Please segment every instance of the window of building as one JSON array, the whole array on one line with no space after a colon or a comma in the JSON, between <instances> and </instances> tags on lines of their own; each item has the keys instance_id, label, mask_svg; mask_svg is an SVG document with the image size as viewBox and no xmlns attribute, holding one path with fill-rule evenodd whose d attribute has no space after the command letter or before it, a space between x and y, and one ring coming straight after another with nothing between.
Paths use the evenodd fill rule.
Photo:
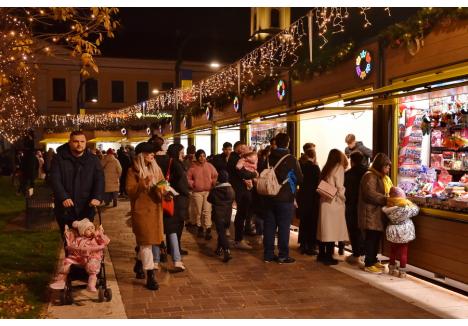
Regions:
<instances>
[{"instance_id":1,"label":"window of building","mask_svg":"<svg viewBox=\"0 0 468 326\"><path fill-rule=\"evenodd\" d=\"M115 103L123 103L124 101L124 82L122 81L114 81L114 79L111 83L112 93L112 102Z\"/></svg>"},{"instance_id":2,"label":"window of building","mask_svg":"<svg viewBox=\"0 0 468 326\"><path fill-rule=\"evenodd\" d=\"M145 81L137 81L137 102L139 102L146 101L149 97L149 83Z\"/></svg>"},{"instance_id":3,"label":"window of building","mask_svg":"<svg viewBox=\"0 0 468 326\"><path fill-rule=\"evenodd\" d=\"M280 14L279 9L271 9L271 27L275 28L279 28L280 26Z\"/></svg>"},{"instance_id":4,"label":"window of building","mask_svg":"<svg viewBox=\"0 0 468 326\"><path fill-rule=\"evenodd\" d=\"M53 94L53 101L66 101L66 80L63 78L53 78L52 82Z\"/></svg>"},{"instance_id":5,"label":"window of building","mask_svg":"<svg viewBox=\"0 0 468 326\"><path fill-rule=\"evenodd\" d=\"M98 99L98 82L96 79L92 78L85 80L85 101L87 102L91 102L93 99L96 100Z\"/></svg>"},{"instance_id":6,"label":"window of building","mask_svg":"<svg viewBox=\"0 0 468 326\"><path fill-rule=\"evenodd\" d=\"M172 89L174 85L172 82L163 82L161 88L164 92L165 91Z\"/></svg>"}]
</instances>

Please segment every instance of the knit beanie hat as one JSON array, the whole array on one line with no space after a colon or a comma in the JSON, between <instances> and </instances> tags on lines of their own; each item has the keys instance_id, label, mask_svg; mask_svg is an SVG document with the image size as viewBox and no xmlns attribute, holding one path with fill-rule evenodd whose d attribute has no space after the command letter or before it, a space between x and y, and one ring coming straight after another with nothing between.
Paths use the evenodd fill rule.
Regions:
<instances>
[{"instance_id":1,"label":"knit beanie hat","mask_svg":"<svg viewBox=\"0 0 468 326\"><path fill-rule=\"evenodd\" d=\"M78 221L74 221L72 225L74 228L78 229L79 235L83 237L84 233L88 228L93 227L94 227L94 225L89 219L85 218L85 219Z\"/></svg>"},{"instance_id":2,"label":"knit beanie hat","mask_svg":"<svg viewBox=\"0 0 468 326\"><path fill-rule=\"evenodd\" d=\"M393 197L406 198L406 194L405 193L401 188L397 187L391 187L389 194L390 197Z\"/></svg>"}]
</instances>

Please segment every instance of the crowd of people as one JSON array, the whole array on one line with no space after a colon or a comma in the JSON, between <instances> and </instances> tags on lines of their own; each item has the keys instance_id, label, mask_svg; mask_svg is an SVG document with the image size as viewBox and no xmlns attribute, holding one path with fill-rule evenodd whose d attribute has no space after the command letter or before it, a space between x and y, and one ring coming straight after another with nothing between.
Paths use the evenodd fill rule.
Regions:
<instances>
[{"instance_id":1,"label":"crowd of people","mask_svg":"<svg viewBox=\"0 0 468 326\"><path fill-rule=\"evenodd\" d=\"M392 245L389 271L404 278L408 244L414 237L414 227L410 218L419 212L417 207L407 200L403 191L393 186L389 176L391 161L383 152L372 157L372 151L356 140L354 135L348 135L345 140L348 145L345 150L331 149L321 170L317 161L315 144L307 143L302 147L304 151L298 161L289 151L289 136L284 133L277 134L266 148L257 152L242 142L224 143L222 153L207 158L205 151L192 145L186 149L180 144L170 144L167 148L163 138L155 135L135 148L121 148L116 155L110 148L101 159L101 152L87 151L85 134L77 131L71 133L69 142L58 148L48 171L56 202L55 211L62 233L66 225L71 226L74 221L88 218L92 220L94 212L91 206L117 204L117 195L128 196L131 206L131 222L136 241L137 256L134 271L137 278L146 279L146 287L152 291L159 288L155 275L166 252L172 257L173 272L183 272L186 268L181 257L189 253L181 247L181 238L185 229L207 242L213 238L212 225L216 228L217 240L215 252L224 263L234 258L231 249L253 250L251 239L263 244L263 260L267 263L289 264L296 262L289 252L290 228L295 215L300 219L298 243L301 255L317 255L317 261L327 265L339 264L334 257L336 244L339 248L338 254L342 255L345 244L350 242L352 253L346 260L350 264L361 264L365 272L381 274L385 266L378 261L377 257L384 232ZM233 241L229 232L233 208L235 208ZM394 261L400 252L400 268ZM333 195L324 195L328 189Z\"/></svg>"}]
</instances>

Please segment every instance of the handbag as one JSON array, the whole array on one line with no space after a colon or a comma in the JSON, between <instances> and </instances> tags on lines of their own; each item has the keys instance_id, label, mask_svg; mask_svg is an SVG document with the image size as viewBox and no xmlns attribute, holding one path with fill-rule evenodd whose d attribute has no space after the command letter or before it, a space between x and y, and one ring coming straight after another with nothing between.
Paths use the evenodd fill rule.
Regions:
<instances>
[{"instance_id":1,"label":"handbag","mask_svg":"<svg viewBox=\"0 0 468 326\"><path fill-rule=\"evenodd\" d=\"M316 191L319 193L322 198L328 201L331 201L335 196L337 192L337 188L327 182L323 180L322 179L318 186Z\"/></svg>"},{"instance_id":2,"label":"handbag","mask_svg":"<svg viewBox=\"0 0 468 326\"><path fill-rule=\"evenodd\" d=\"M165 214L170 217L174 216L174 200L172 196L168 197L167 196L163 196L162 205L164 215ZM166 181L169 182L171 165L172 165L172 157L169 162L168 169L166 175Z\"/></svg>"}]
</instances>

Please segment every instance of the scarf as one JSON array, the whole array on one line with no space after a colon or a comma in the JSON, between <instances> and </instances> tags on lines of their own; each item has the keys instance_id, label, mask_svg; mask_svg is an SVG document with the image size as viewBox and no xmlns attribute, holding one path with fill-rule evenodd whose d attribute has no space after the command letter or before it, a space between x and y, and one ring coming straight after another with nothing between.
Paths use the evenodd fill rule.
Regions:
<instances>
[{"instance_id":1,"label":"scarf","mask_svg":"<svg viewBox=\"0 0 468 326\"><path fill-rule=\"evenodd\" d=\"M370 171L381 178L383 182L384 186L385 195L388 197L390 190L393 185L393 184L389 176L385 175L382 173L371 167L370 166L369 171Z\"/></svg>"},{"instance_id":2,"label":"scarf","mask_svg":"<svg viewBox=\"0 0 468 326\"><path fill-rule=\"evenodd\" d=\"M390 207L396 206L401 207L410 206L414 204L409 200L405 198L399 197L390 197L388 198L387 199L387 206Z\"/></svg>"}]
</instances>

